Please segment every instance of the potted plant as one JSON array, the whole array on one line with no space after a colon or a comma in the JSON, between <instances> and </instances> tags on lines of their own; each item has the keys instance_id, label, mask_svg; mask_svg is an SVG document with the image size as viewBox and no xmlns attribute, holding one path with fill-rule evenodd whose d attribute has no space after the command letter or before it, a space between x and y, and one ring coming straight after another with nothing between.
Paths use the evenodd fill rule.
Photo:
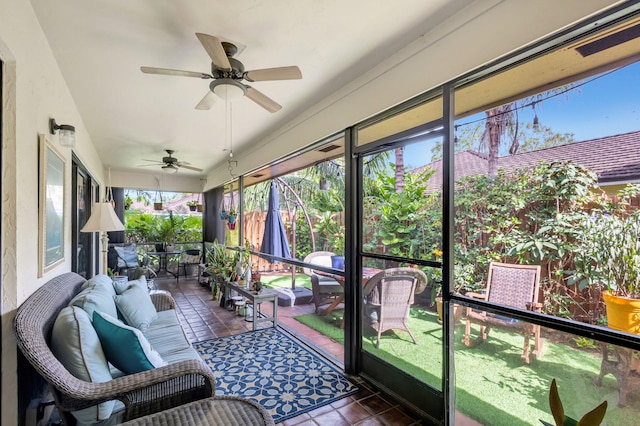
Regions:
<instances>
[{"instance_id":1,"label":"potted plant","mask_svg":"<svg viewBox=\"0 0 640 426\"><path fill-rule=\"evenodd\" d=\"M325 178L321 178L319 181L319 186L320 190L326 191L330 189L330 182L329 180Z\"/></svg>"},{"instance_id":2,"label":"potted plant","mask_svg":"<svg viewBox=\"0 0 640 426\"><path fill-rule=\"evenodd\" d=\"M173 251L175 242L180 231L180 226L178 217L174 215L172 211L169 211L169 215L165 218L159 222L157 229L157 235L158 241L164 244L165 251L169 252Z\"/></svg>"},{"instance_id":3,"label":"potted plant","mask_svg":"<svg viewBox=\"0 0 640 426\"><path fill-rule=\"evenodd\" d=\"M230 224L234 224L236 221L237 212L236 212L235 208L232 207L229 211L226 218L229 223Z\"/></svg>"},{"instance_id":4,"label":"potted plant","mask_svg":"<svg viewBox=\"0 0 640 426\"><path fill-rule=\"evenodd\" d=\"M189 208L190 211L196 211L197 206L198 204L197 200L191 200L186 203L186 204Z\"/></svg>"},{"instance_id":5,"label":"potted plant","mask_svg":"<svg viewBox=\"0 0 640 426\"><path fill-rule=\"evenodd\" d=\"M630 214L619 210L610 212L598 210L583 216L580 224L582 233L581 242L576 252L576 279L581 279L578 285L596 285L603 289L602 296L605 303L608 327L640 335L640 322L636 319L640 317L640 210Z\"/></svg>"},{"instance_id":6,"label":"potted plant","mask_svg":"<svg viewBox=\"0 0 640 426\"><path fill-rule=\"evenodd\" d=\"M466 291L470 288L474 278L474 265L470 264L460 265L462 264L454 264L454 284L453 289L454 293L462 293ZM434 282L434 286L432 288L432 296L435 302L438 316L438 321L441 325L443 318L442 282L441 271L439 268L430 278L430 282ZM454 305L454 323L457 323L461 319L463 312L463 307L459 305Z\"/></svg>"},{"instance_id":7,"label":"potted plant","mask_svg":"<svg viewBox=\"0 0 640 426\"><path fill-rule=\"evenodd\" d=\"M235 277L236 264L239 257L237 253L227 249L225 245L217 243L217 240L213 245L211 250L207 252L207 265L204 270L211 274L213 278L211 285L213 300L217 299L220 287L226 283L231 282ZM220 306L224 307L226 304L226 298L223 291L220 302Z\"/></svg>"}]
</instances>

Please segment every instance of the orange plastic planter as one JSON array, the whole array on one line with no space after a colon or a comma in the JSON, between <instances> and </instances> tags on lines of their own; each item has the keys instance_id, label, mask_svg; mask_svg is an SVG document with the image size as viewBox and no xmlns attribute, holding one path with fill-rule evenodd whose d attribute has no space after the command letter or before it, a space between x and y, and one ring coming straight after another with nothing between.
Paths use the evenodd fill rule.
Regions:
<instances>
[{"instance_id":1,"label":"orange plastic planter","mask_svg":"<svg viewBox=\"0 0 640 426\"><path fill-rule=\"evenodd\" d=\"M606 307L608 327L617 330L636 334L640 334L640 299L627 298L614 295L604 291L602 294Z\"/></svg>"}]
</instances>

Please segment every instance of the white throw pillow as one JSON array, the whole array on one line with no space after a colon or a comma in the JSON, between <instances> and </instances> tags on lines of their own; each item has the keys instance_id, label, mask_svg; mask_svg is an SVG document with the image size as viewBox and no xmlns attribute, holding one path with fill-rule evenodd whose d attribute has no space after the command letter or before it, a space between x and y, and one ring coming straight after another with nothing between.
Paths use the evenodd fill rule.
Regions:
<instances>
[{"instance_id":1,"label":"white throw pillow","mask_svg":"<svg viewBox=\"0 0 640 426\"><path fill-rule=\"evenodd\" d=\"M112 380L107 360L103 351L101 343L88 315L83 309L75 306L70 306L62 309L58 315L53 327L51 345L52 352L70 373L79 379L89 382L100 383ZM78 421L84 423L92 423L109 418L112 412L115 401L109 401L94 406L71 412Z\"/></svg>"}]
</instances>

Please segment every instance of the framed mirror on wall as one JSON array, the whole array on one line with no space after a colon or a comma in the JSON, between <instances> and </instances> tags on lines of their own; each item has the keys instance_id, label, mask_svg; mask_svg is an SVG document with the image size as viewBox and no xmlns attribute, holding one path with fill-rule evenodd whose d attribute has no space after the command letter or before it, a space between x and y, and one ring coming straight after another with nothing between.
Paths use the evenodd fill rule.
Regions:
<instances>
[{"instance_id":1,"label":"framed mirror on wall","mask_svg":"<svg viewBox=\"0 0 640 426\"><path fill-rule=\"evenodd\" d=\"M62 155L45 135L39 133L39 204L38 208L39 214L39 267L38 276L42 276L47 272L64 262L64 231L65 213L64 209L65 171L66 162Z\"/></svg>"}]
</instances>

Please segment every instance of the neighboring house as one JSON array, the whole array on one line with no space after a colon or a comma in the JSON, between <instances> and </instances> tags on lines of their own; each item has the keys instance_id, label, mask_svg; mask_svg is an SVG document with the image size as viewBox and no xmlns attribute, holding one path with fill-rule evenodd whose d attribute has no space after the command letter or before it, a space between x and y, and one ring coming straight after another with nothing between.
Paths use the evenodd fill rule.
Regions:
<instances>
[{"instance_id":1,"label":"neighboring house","mask_svg":"<svg viewBox=\"0 0 640 426\"><path fill-rule=\"evenodd\" d=\"M627 133L599 138L552 147L534 151L499 157L498 162L498 168L507 171L533 166L541 162L564 161L570 161L591 170L597 174L599 186L609 194L613 194L627 184L632 183L640 183L640 130ZM455 155L455 180L460 179L464 177L487 173L488 167L487 155L474 150L466 150ZM433 168L436 172L427 183L428 190L432 191L442 187L442 159L429 165L415 170L416 173L427 167Z\"/></svg>"}]
</instances>

